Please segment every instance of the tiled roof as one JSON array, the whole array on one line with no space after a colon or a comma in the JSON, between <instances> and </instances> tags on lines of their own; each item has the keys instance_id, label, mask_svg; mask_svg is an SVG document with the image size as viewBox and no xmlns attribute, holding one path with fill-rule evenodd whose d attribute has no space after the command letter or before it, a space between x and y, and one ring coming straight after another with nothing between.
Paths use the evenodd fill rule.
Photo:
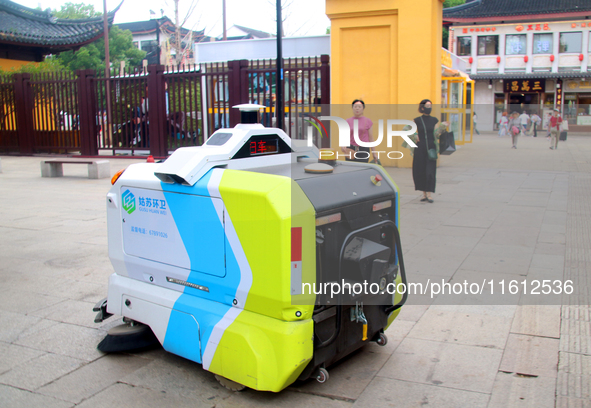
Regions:
<instances>
[{"instance_id":1,"label":"tiled roof","mask_svg":"<svg viewBox=\"0 0 591 408\"><path fill-rule=\"evenodd\" d=\"M170 21L167 16L159 19L150 19L152 20L133 22L116 24L122 30L130 30L134 34L145 34L149 33L156 32L159 26L168 21Z\"/></svg>"},{"instance_id":2,"label":"tiled roof","mask_svg":"<svg viewBox=\"0 0 591 408\"><path fill-rule=\"evenodd\" d=\"M246 27L238 25L234 25L234 27L236 27L241 30L253 36L252 38L267 38L274 37L272 34L258 30L253 29Z\"/></svg>"},{"instance_id":3,"label":"tiled roof","mask_svg":"<svg viewBox=\"0 0 591 408\"><path fill-rule=\"evenodd\" d=\"M174 23L167 17L162 17L162 18L136 22L116 24L122 30L130 30L134 34L147 34L156 32L159 26L161 27L162 31L168 34L174 34L175 30ZM194 31L193 36L198 38L204 36L204 30L199 31ZM189 33L188 29L181 27L181 35L185 36Z\"/></svg>"},{"instance_id":4,"label":"tiled roof","mask_svg":"<svg viewBox=\"0 0 591 408\"><path fill-rule=\"evenodd\" d=\"M561 78L565 79L576 78L587 78L591 77L591 72L563 71L565 72L543 72L521 73L506 73L502 74L496 73L491 73L471 74L469 75L472 80L505 79L509 78L513 79L517 79L548 78L546 79L555 78Z\"/></svg>"},{"instance_id":5,"label":"tiled roof","mask_svg":"<svg viewBox=\"0 0 591 408\"><path fill-rule=\"evenodd\" d=\"M93 41L103 35L103 16L85 19L58 19L52 16L50 10L42 11L25 7L7 0L0 0L0 42L16 45L41 47L55 50L70 49ZM108 14L108 21L111 26L119 6L113 11Z\"/></svg>"},{"instance_id":6,"label":"tiled roof","mask_svg":"<svg viewBox=\"0 0 591 408\"><path fill-rule=\"evenodd\" d=\"M591 15L591 0L473 0L459 6L443 9L443 21L452 21L458 19L477 19L482 18L518 16L557 14L582 13L586 12Z\"/></svg>"}]
</instances>

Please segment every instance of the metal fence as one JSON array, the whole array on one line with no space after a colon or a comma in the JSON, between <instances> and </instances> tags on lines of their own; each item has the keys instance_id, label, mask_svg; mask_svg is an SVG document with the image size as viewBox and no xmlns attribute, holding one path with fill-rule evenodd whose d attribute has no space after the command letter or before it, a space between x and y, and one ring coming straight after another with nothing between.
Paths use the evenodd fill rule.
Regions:
<instances>
[{"instance_id":1,"label":"metal fence","mask_svg":"<svg viewBox=\"0 0 591 408\"><path fill-rule=\"evenodd\" d=\"M165 157L179 147L201 145L216 129L236 126L241 114L231 106L243 103L258 103L266 107L260 116L264 126L275 126L277 112L275 108L276 72L274 60L239 60L220 63L211 63L170 68L153 64L141 70L121 71L107 78L90 70L79 70L74 74L65 72L36 74L21 74L0 78L0 96L4 106L0 114L0 152L22 154L45 153L77 154L85 156L124 155ZM330 92L329 63L328 56L309 58L286 59L284 63L284 130L293 138L304 138L304 117L311 113L320 113L320 104L328 106Z\"/></svg>"}]
</instances>

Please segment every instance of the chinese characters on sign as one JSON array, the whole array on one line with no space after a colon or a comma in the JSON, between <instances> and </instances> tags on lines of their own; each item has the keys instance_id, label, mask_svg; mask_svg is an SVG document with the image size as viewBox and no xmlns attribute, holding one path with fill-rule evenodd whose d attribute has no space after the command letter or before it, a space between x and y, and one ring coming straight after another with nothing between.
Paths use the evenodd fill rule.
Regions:
<instances>
[{"instance_id":1,"label":"chinese characters on sign","mask_svg":"<svg viewBox=\"0 0 591 408\"><path fill-rule=\"evenodd\" d=\"M138 198L139 204L139 206L144 207L166 210L166 201L153 198L145 197L140 197Z\"/></svg>"},{"instance_id":2,"label":"chinese characters on sign","mask_svg":"<svg viewBox=\"0 0 591 408\"><path fill-rule=\"evenodd\" d=\"M462 29L462 33L475 32L485 32L496 31L496 27L481 27L477 28L464 28Z\"/></svg>"},{"instance_id":3,"label":"chinese characters on sign","mask_svg":"<svg viewBox=\"0 0 591 408\"><path fill-rule=\"evenodd\" d=\"M517 80L504 80L505 88L505 92L545 92L545 79L519 79Z\"/></svg>"},{"instance_id":4,"label":"chinese characters on sign","mask_svg":"<svg viewBox=\"0 0 591 408\"><path fill-rule=\"evenodd\" d=\"M547 31L551 30L547 22L542 24L527 24L527 31L540 31L542 30ZM524 25L519 25L514 28L519 32L525 29Z\"/></svg>"},{"instance_id":5,"label":"chinese characters on sign","mask_svg":"<svg viewBox=\"0 0 591 408\"><path fill-rule=\"evenodd\" d=\"M266 143L265 141L251 141L250 144L250 153L255 155L259 154L263 154L267 152Z\"/></svg>"}]
</instances>

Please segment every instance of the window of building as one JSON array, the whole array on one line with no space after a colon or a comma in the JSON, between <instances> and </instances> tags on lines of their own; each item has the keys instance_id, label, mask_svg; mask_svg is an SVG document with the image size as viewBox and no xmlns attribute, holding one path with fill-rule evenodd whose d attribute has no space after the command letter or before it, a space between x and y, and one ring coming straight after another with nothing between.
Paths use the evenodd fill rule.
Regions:
<instances>
[{"instance_id":1,"label":"window of building","mask_svg":"<svg viewBox=\"0 0 591 408\"><path fill-rule=\"evenodd\" d=\"M582 49L582 32L567 32L563 33L560 33L560 37L559 50L560 53L580 53Z\"/></svg>"},{"instance_id":2,"label":"window of building","mask_svg":"<svg viewBox=\"0 0 591 408\"><path fill-rule=\"evenodd\" d=\"M534 34L533 39L533 54L549 54L553 52L553 34L544 33L546 34Z\"/></svg>"},{"instance_id":3,"label":"window of building","mask_svg":"<svg viewBox=\"0 0 591 408\"><path fill-rule=\"evenodd\" d=\"M506 55L521 55L526 54L526 35L523 34L519 35L506 35L506 39L505 52Z\"/></svg>"},{"instance_id":4,"label":"window of building","mask_svg":"<svg viewBox=\"0 0 591 408\"><path fill-rule=\"evenodd\" d=\"M465 37L458 37L457 40L457 55L462 56L467 56L471 55L471 37L467 36Z\"/></svg>"},{"instance_id":5,"label":"window of building","mask_svg":"<svg viewBox=\"0 0 591 408\"><path fill-rule=\"evenodd\" d=\"M149 64L159 64L158 45L157 41L153 40L149 40L147 41L141 41L141 49L146 52L145 60L146 58Z\"/></svg>"},{"instance_id":6,"label":"window of building","mask_svg":"<svg viewBox=\"0 0 591 408\"><path fill-rule=\"evenodd\" d=\"M478 55L498 55L498 35L492 36L478 36Z\"/></svg>"}]
</instances>

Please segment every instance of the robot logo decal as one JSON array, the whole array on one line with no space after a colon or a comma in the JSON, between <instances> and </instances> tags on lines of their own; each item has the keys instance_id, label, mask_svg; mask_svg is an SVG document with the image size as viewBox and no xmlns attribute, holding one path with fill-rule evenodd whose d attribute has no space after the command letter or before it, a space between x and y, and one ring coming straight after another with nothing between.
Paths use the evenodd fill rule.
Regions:
<instances>
[{"instance_id":1,"label":"robot logo decal","mask_svg":"<svg viewBox=\"0 0 591 408\"><path fill-rule=\"evenodd\" d=\"M122 195L122 206L125 211L129 214L130 214L134 212L136 208L135 197L131 192L130 190L126 190Z\"/></svg>"}]
</instances>

